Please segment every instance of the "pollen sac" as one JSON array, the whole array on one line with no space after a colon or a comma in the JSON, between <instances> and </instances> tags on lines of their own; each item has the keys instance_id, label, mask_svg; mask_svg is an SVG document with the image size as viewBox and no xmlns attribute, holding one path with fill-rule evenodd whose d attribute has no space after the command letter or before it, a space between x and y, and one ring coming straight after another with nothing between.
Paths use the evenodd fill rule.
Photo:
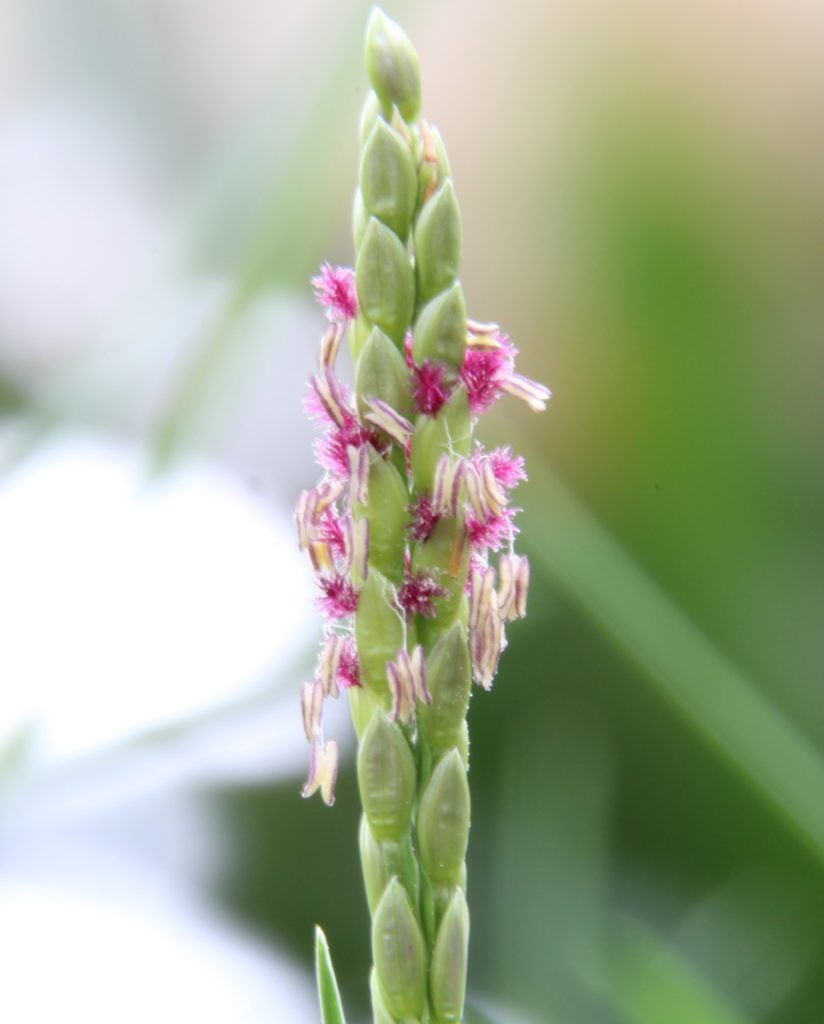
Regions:
<instances>
[{"instance_id":1,"label":"pollen sac","mask_svg":"<svg viewBox=\"0 0 824 1024\"><path fill-rule=\"evenodd\" d=\"M364 418L405 451L409 446L414 430L413 424L385 402L374 398L368 400L367 405L369 410Z\"/></svg>"},{"instance_id":2,"label":"pollen sac","mask_svg":"<svg viewBox=\"0 0 824 1024\"><path fill-rule=\"evenodd\" d=\"M357 761L357 776L362 803L372 834L376 840L399 843L409 830L416 787L416 772L413 757L407 742L398 726L391 722L383 712L376 710L362 738Z\"/></svg>"},{"instance_id":3,"label":"pollen sac","mask_svg":"<svg viewBox=\"0 0 824 1024\"><path fill-rule=\"evenodd\" d=\"M393 231L374 217L370 217L362 241L356 265L356 285L360 310L368 321L379 327L400 347L413 312L415 287L413 270L404 245Z\"/></svg>"},{"instance_id":4,"label":"pollen sac","mask_svg":"<svg viewBox=\"0 0 824 1024\"><path fill-rule=\"evenodd\" d=\"M432 956L430 982L431 1001L435 1019L446 1024L459 1024L463 1019L463 1011L466 982L469 930L469 915L465 895L461 888L457 888L445 911L439 927Z\"/></svg>"},{"instance_id":5,"label":"pollen sac","mask_svg":"<svg viewBox=\"0 0 824 1024\"><path fill-rule=\"evenodd\" d=\"M447 454L443 454L437 462L435 474L433 492L431 501L434 512L439 515L456 515L460 506L462 487L466 473L467 464L465 459L454 459Z\"/></svg>"},{"instance_id":6,"label":"pollen sac","mask_svg":"<svg viewBox=\"0 0 824 1024\"><path fill-rule=\"evenodd\" d=\"M317 680L312 683L304 683L301 692L301 707L304 730L308 742L312 743L317 737L320 731L324 694L323 684Z\"/></svg>"},{"instance_id":7,"label":"pollen sac","mask_svg":"<svg viewBox=\"0 0 824 1024\"><path fill-rule=\"evenodd\" d=\"M419 296L425 303L449 287L458 275L462 246L461 218L453 184L448 178L433 196L426 202L416 223L414 235Z\"/></svg>"},{"instance_id":8,"label":"pollen sac","mask_svg":"<svg viewBox=\"0 0 824 1024\"><path fill-rule=\"evenodd\" d=\"M369 564L395 583L401 582L403 569L403 554L406 541L406 530L409 520L408 504L409 498L404 481L397 469L388 461L378 457L369 467L368 498L365 508L365 517L370 524L369 545Z\"/></svg>"},{"instance_id":9,"label":"pollen sac","mask_svg":"<svg viewBox=\"0 0 824 1024\"><path fill-rule=\"evenodd\" d=\"M324 803L328 806L333 806L335 798L334 792L339 763L339 749L337 743L332 740L325 743L319 739L315 739L311 746L309 774L301 795L306 799L319 790Z\"/></svg>"},{"instance_id":10,"label":"pollen sac","mask_svg":"<svg viewBox=\"0 0 824 1024\"><path fill-rule=\"evenodd\" d=\"M407 239L417 199L417 174L412 154L404 138L382 118L378 117L375 121L362 153L360 168L360 188L366 211L386 225L402 240Z\"/></svg>"},{"instance_id":11,"label":"pollen sac","mask_svg":"<svg viewBox=\"0 0 824 1024\"><path fill-rule=\"evenodd\" d=\"M379 702L388 708L390 699L386 677L386 663L394 658L396 652L403 644L403 622L395 606L395 591L388 579L377 568L372 568L360 592L355 617L355 637L360 660L361 682L378 698Z\"/></svg>"},{"instance_id":12,"label":"pollen sac","mask_svg":"<svg viewBox=\"0 0 824 1024\"><path fill-rule=\"evenodd\" d=\"M368 576L370 525L368 519L354 519L351 515L347 515L342 521L342 530L344 542L344 553L346 561L346 567L354 583L359 584Z\"/></svg>"},{"instance_id":13,"label":"pollen sac","mask_svg":"<svg viewBox=\"0 0 824 1024\"><path fill-rule=\"evenodd\" d=\"M495 574L493 568L488 568L483 574L474 570L471 577L469 610L470 648L474 680L485 689L489 690L497 670L499 658L506 644L504 621L498 606L498 593L494 588Z\"/></svg>"},{"instance_id":14,"label":"pollen sac","mask_svg":"<svg viewBox=\"0 0 824 1024\"><path fill-rule=\"evenodd\" d=\"M403 648L398 651L394 661L387 663L387 675L392 701L391 719L409 724L414 720L416 707L419 701L424 704L431 704L431 696L426 685L425 662L423 648L418 644L411 655Z\"/></svg>"},{"instance_id":15,"label":"pollen sac","mask_svg":"<svg viewBox=\"0 0 824 1024\"><path fill-rule=\"evenodd\" d=\"M367 409L367 399L379 399L386 403L403 416L408 417L413 413L413 401L411 393L408 370L399 349L379 328L375 327L370 333L358 357L355 372L355 390L359 411L363 417Z\"/></svg>"},{"instance_id":16,"label":"pollen sac","mask_svg":"<svg viewBox=\"0 0 824 1024\"><path fill-rule=\"evenodd\" d=\"M431 493L434 486L437 465L442 455L465 456L469 454L471 439L471 425L467 392L459 386L435 416L420 416L417 421L411 449L411 464L415 486L421 493Z\"/></svg>"},{"instance_id":17,"label":"pollen sac","mask_svg":"<svg viewBox=\"0 0 824 1024\"><path fill-rule=\"evenodd\" d=\"M437 642L427 658L427 685L431 698L431 704L419 708L418 717L419 726L430 748L436 757L453 747L461 745L471 687L471 666L465 630L459 623L455 623Z\"/></svg>"},{"instance_id":18,"label":"pollen sac","mask_svg":"<svg viewBox=\"0 0 824 1024\"><path fill-rule=\"evenodd\" d=\"M448 289L429 301L420 312L413 331L413 354L415 362L420 365L427 359L434 363L443 363L457 372L462 366L466 344L466 307L461 284L456 281Z\"/></svg>"},{"instance_id":19,"label":"pollen sac","mask_svg":"<svg viewBox=\"0 0 824 1024\"><path fill-rule=\"evenodd\" d=\"M426 980L424 939L414 913L409 896L396 876L389 883L374 915L372 935L373 955L379 991L386 1009L394 1020L417 1020L422 1016L425 1002Z\"/></svg>"},{"instance_id":20,"label":"pollen sac","mask_svg":"<svg viewBox=\"0 0 824 1024\"><path fill-rule=\"evenodd\" d=\"M458 750L452 749L443 758L437 766L421 798L417 818L417 833L421 863L433 885L449 886L458 884L467 848L470 822L470 796L465 767Z\"/></svg>"},{"instance_id":21,"label":"pollen sac","mask_svg":"<svg viewBox=\"0 0 824 1024\"><path fill-rule=\"evenodd\" d=\"M498 591L498 601L499 613L506 622L525 617L529 579L529 565L526 556L510 555L502 555L499 561L499 567L500 585Z\"/></svg>"},{"instance_id":22,"label":"pollen sac","mask_svg":"<svg viewBox=\"0 0 824 1024\"><path fill-rule=\"evenodd\" d=\"M365 64L370 83L376 93L385 116L390 118L393 105L397 107L405 121L412 122L419 116L421 104L420 70L418 56L407 35L396 22L375 7L367 27L365 50Z\"/></svg>"}]
</instances>

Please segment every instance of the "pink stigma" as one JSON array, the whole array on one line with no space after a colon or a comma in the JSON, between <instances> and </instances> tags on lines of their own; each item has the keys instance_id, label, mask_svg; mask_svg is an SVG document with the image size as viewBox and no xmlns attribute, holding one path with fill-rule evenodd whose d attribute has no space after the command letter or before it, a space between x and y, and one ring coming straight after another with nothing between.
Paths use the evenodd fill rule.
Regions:
<instances>
[{"instance_id":1,"label":"pink stigma","mask_svg":"<svg viewBox=\"0 0 824 1024\"><path fill-rule=\"evenodd\" d=\"M360 686L360 677L359 662L354 642L348 637L342 651L337 680L340 687L345 688Z\"/></svg>"},{"instance_id":2,"label":"pink stigma","mask_svg":"<svg viewBox=\"0 0 824 1024\"><path fill-rule=\"evenodd\" d=\"M334 267L327 263L323 263L320 274L312 279L316 297L319 303L326 308L327 319L347 321L355 318L358 310L354 270L346 267Z\"/></svg>"},{"instance_id":3,"label":"pink stigma","mask_svg":"<svg viewBox=\"0 0 824 1024\"><path fill-rule=\"evenodd\" d=\"M322 593L317 602L319 609L330 618L337 619L354 614L357 604L357 595L351 582L344 576L339 574L330 577L326 576L319 577L317 581Z\"/></svg>"},{"instance_id":4,"label":"pink stigma","mask_svg":"<svg viewBox=\"0 0 824 1024\"><path fill-rule=\"evenodd\" d=\"M399 603L407 615L419 614L430 618L436 616L435 599L446 596L446 590L437 583L432 575L421 571L413 573L408 572L397 593Z\"/></svg>"},{"instance_id":5,"label":"pink stigma","mask_svg":"<svg viewBox=\"0 0 824 1024\"><path fill-rule=\"evenodd\" d=\"M446 367L442 364L433 364L428 360L424 360L423 366L413 366L413 395L418 411L431 416L436 415L447 400L452 389L444 381Z\"/></svg>"},{"instance_id":6,"label":"pink stigma","mask_svg":"<svg viewBox=\"0 0 824 1024\"><path fill-rule=\"evenodd\" d=\"M485 519L479 519L474 514L470 514L467 519L467 526L470 543L473 548L497 551L506 546L518 531L513 521L517 509L505 509L501 514L490 516Z\"/></svg>"},{"instance_id":7,"label":"pink stigma","mask_svg":"<svg viewBox=\"0 0 824 1024\"><path fill-rule=\"evenodd\" d=\"M433 508L431 498L422 494L409 508L412 518L410 529L410 535L415 541L425 542L433 532L440 518Z\"/></svg>"},{"instance_id":8,"label":"pink stigma","mask_svg":"<svg viewBox=\"0 0 824 1024\"><path fill-rule=\"evenodd\" d=\"M521 456L513 455L511 449L507 446L492 450L489 454L489 459L495 479L506 489L513 489L519 482L527 480L524 464L524 460Z\"/></svg>"},{"instance_id":9,"label":"pink stigma","mask_svg":"<svg viewBox=\"0 0 824 1024\"><path fill-rule=\"evenodd\" d=\"M500 396L502 385L513 372L516 350L506 335L496 334L497 346L467 346L460 375L467 391L471 414L476 415L486 412Z\"/></svg>"}]
</instances>

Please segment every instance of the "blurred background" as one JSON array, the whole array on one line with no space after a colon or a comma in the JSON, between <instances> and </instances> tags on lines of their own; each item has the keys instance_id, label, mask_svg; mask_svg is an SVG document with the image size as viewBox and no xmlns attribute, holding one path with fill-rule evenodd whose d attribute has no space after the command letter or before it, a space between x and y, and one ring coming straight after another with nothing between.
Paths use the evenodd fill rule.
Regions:
<instances>
[{"instance_id":1,"label":"blurred background","mask_svg":"<svg viewBox=\"0 0 824 1024\"><path fill-rule=\"evenodd\" d=\"M528 620L514 626L494 691L471 702L473 827L469 858L472 1022L552 1024L819 1024L824 1018L824 485L823 434L824 10L812 0L659 2L412 0L384 5L408 30L421 53L425 114L442 130L466 225L463 283L472 317L500 322L521 350L520 370L554 389L543 417L503 399L481 430L529 455L521 527L534 572ZM5 0L0 6L0 856L0 1017L5 1021L315 1021L311 926L325 925L352 1021L367 1019L368 920L356 856L357 797L345 708L330 729L346 749L335 809L298 797L307 762L297 700L320 636L308 571L294 551L290 510L315 473L300 403L324 322L307 282L322 260L351 264L349 209L355 178L366 3L188 0Z\"/></svg>"}]
</instances>

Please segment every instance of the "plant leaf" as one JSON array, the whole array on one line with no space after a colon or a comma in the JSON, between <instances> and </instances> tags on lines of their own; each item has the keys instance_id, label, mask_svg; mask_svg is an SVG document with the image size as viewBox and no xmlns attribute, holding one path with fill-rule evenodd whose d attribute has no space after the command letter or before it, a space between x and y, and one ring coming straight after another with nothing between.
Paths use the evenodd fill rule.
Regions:
<instances>
[{"instance_id":1,"label":"plant leaf","mask_svg":"<svg viewBox=\"0 0 824 1024\"><path fill-rule=\"evenodd\" d=\"M532 561L564 588L636 667L655 692L669 704L708 746L716 750L824 865L824 760L818 750L690 620L539 458L534 458L525 536L531 537Z\"/></svg>"},{"instance_id":2,"label":"plant leaf","mask_svg":"<svg viewBox=\"0 0 824 1024\"><path fill-rule=\"evenodd\" d=\"M345 1018L327 940L323 931L320 926L316 926L315 933L315 965L322 1024L345 1024Z\"/></svg>"}]
</instances>

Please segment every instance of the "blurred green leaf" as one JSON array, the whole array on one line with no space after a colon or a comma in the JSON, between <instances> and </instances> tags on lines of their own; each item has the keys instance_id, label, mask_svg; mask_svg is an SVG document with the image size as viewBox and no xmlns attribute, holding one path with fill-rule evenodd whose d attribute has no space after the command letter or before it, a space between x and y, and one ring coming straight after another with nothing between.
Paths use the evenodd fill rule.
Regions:
<instances>
[{"instance_id":1,"label":"blurred green leaf","mask_svg":"<svg viewBox=\"0 0 824 1024\"><path fill-rule=\"evenodd\" d=\"M597 959L607 906L608 814L613 768L602 731L571 707L553 704L551 717L545 717L534 699L523 701L515 718L499 729L496 758L499 794L496 802L493 857L495 886L489 897L495 906L482 940L491 946L489 967L471 983L488 986L521 1012L530 1011L538 1020L556 1019L564 1024L601 1020L592 994L580 979L581 966ZM473 791L477 790L477 776L473 778Z\"/></svg>"},{"instance_id":2,"label":"blurred green leaf","mask_svg":"<svg viewBox=\"0 0 824 1024\"><path fill-rule=\"evenodd\" d=\"M628 1024L744 1024L748 1021L737 1010L685 961L637 923L620 925L613 946L607 954L604 973L600 983Z\"/></svg>"},{"instance_id":3,"label":"blurred green leaf","mask_svg":"<svg viewBox=\"0 0 824 1024\"><path fill-rule=\"evenodd\" d=\"M315 968L321 1012L322 1024L345 1024L345 1018L327 940L320 926L315 927Z\"/></svg>"},{"instance_id":4,"label":"blurred green leaf","mask_svg":"<svg viewBox=\"0 0 824 1024\"><path fill-rule=\"evenodd\" d=\"M710 745L727 760L824 864L824 760L812 744L780 713L644 572L551 471L537 457L532 459L533 473L526 529L534 561L571 595L634 664L659 695Z\"/></svg>"}]
</instances>

